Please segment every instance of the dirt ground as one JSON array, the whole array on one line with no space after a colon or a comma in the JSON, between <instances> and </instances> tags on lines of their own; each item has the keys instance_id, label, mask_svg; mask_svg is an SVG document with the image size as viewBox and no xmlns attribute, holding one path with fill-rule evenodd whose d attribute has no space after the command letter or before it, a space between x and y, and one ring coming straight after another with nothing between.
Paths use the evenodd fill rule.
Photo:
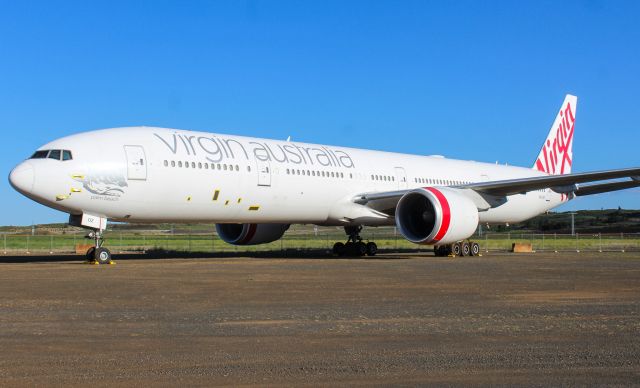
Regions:
<instances>
[{"instance_id":1,"label":"dirt ground","mask_svg":"<svg viewBox=\"0 0 640 388\"><path fill-rule=\"evenodd\" d=\"M478 258L436 258L430 255L386 254L371 259L303 258L222 258L148 259L138 256L116 258L116 266L91 266L72 256L15 258L0 257L0 379L3 385L82 385L107 386L152 384L156 386L197 385L382 385L467 384L517 385L640 385L640 253L573 254L490 255Z\"/></svg>"}]
</instances>

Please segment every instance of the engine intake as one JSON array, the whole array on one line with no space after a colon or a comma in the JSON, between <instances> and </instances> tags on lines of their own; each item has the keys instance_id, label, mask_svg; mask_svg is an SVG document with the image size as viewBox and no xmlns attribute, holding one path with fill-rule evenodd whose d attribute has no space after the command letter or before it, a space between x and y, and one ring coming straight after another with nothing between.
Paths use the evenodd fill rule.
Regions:
<instances>
[{"instance_id":1,"label":"engine intake","mask_svg":"<svg viewBox=\"0 0 640 388\"><path fill-rule=\"evenodd\" d=\"M275 241L281 238L290 225L288 224L216 224L216 230L219 237L224 241L233 245L254 245L268 243Z\"/></svg>"},{"instance_id":2,"label":"engine intake","mask_svg":"<svg viewBox=\"0 0 640 388\"><path fill-rule=\"evenodd\" d=\"M403 236L411 242L419 244L447 244L456 242L472 236L478 226L479 220L478 210L475 204L456 189L427 187L413 190L405 194L398 202L395 215L396 225Z\"/></svg>"}]
</instances>

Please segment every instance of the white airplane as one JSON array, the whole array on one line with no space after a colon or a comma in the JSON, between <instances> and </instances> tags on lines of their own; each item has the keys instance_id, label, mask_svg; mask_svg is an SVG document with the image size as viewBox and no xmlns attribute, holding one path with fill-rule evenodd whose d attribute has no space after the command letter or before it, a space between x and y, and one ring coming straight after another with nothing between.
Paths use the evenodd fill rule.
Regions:
<instances>
[{"instance_id":1,"label":"white airplane","mask_svg":"<svg viewBox=\"0 0 640 388\"><path fill-rule=\"evenodd\" d=\"M467 241L481 224L516 223L541 214L575 197L640 186L640 168L634 168L571 174L572 152L577 97L567 95L532 168L447 159L441 156L423 156L171 129L143 127L113 128L82 133L58 139L46 144L12 170L9 177L11 185L22 194L44 205L70 214L69 223L91 229L96 245L86 255L101 263L110 263L112 254L103 245L103 235L108 220L128 222L216 222L218 235L227 243L239 245L268 243L280 239L291 224L311 224L327 226L343 226L348 236L346 244L339 242L334 245L335 254L374 255L378 249L374 242L364 243L358 234L363 226L396 225L401 234L412 243L434 245L436 254L479 254L479 244Z\"/></svg>"}]
</instances>

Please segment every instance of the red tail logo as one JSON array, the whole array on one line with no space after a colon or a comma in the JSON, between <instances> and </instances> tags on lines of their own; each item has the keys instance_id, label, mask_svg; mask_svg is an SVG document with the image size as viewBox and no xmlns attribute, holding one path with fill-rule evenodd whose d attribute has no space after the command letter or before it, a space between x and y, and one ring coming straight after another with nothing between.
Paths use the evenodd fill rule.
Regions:
<instances>
[{"instance_id":1,"label":"red tail logo","mask_svg":"<svg viewBox=\"0 0 640 388\"><path fill-rule=\"evenodd\" d=\"M534 166L537 170L554 175L559 175L571 172L572 160L572 145L575 123L575 115L577 99L573 96L567 96L563 105L542 148Z\"/></svg>"}]
</instances>

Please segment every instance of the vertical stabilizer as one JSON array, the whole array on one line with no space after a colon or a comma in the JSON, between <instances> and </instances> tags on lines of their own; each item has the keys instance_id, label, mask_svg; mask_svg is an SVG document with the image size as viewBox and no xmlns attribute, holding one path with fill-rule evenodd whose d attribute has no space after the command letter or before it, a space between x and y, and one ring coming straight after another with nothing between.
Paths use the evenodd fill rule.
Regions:
<instances>
[{"instance_id":1,"label":"vertical stabilizer","mask_svg":"<svg viewBox=\"0 0 640 388\"><path fill-rule=\"evenodd\" d=\"M577 104L577 97L572 95L566 95L565 99L537 158L533 168L552 175L570 174L573 158L572 150Z\"/></svg>"}]
</instances>

